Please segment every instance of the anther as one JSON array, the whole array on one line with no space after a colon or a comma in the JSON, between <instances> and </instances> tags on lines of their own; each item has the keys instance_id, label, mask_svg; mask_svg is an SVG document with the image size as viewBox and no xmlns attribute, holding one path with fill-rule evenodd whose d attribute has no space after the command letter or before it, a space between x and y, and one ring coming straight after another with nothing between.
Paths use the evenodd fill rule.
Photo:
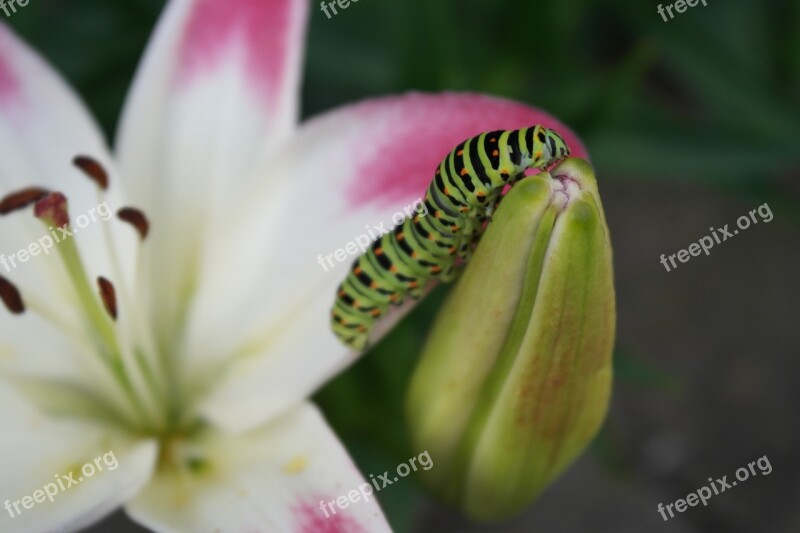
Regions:
<instances>
[{"instance_id":1,"label":"anther","mask_svg":"<svg viewBox=\"0 0 800 533\"><path fill-rule=\"evenodd\" d=\"M24 313L25 307L21 296L18 290L11 282L0 276L0 297L8 310L13 314L20 314Z\"/></svg>"},{"instance_id":2,"label":"anther","mask_svg":"<svg viewBox=\"0 0 800 533\"><path fill-rule=\"evenodd\" d=\"M101 276L97 280L98 286L103 303L106 310L113 320L116 320L118 315L116 295L114 285L107 279Z\"/></svg>"},{"instance_id":3,"label":"anther","mask_svg":"<svg viewBox=\"0 0 800 533\"><path fill-rule=\"evenodd\" d=\"M38 201L50 192L45 189L37 187L31 187L10 194L4 197L0 202L0 215L6 215L14 211L22 209Z\"/></svg>"},{"instance_id":4,"label":"anther","mask_svg":"<svg viewBox=\"0 0 800 533\"><path fill-rule=\"evenodd\" d=\"M36 217L46 222L54 228L63 228L69 224L68 205L66 197L62 193L56 192L48 194L37 201L34 211Z\"/></svg>"},{"instance_id":5,"label":"anther","mask_svg":"<svg viewBox=\"0 0 800 533\"><path fill-rule=\"evenodd\" d=\"M135 208L127 207L119 210L117 214L119 219L134 226L140 235L141 239L144 240L147 236L149 232L149 222L143 212Z\"/></svg>"},{"instance_id":6,"label":"anther","mask_svg":"<svg viewBox=\"0 0 800 533\"><path fill-rule=\"evenodd\" d=\"M78 168L84 172L84 174L97 184L102 190L107 190L109 182L107 173L103 166L96 160L87 156L76 156L73 160L73 164Z\"/></svg>"}]
</instances>

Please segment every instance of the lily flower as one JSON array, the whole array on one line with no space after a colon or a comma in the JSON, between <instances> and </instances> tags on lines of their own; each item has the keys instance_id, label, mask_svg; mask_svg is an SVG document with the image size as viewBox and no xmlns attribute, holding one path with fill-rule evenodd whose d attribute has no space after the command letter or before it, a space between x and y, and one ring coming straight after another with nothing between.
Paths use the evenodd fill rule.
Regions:
<instances>
[{"instance_id":1,"label":"lily flower","mask_svg":"<svg viewBox=\"0 0 800 533\"><path fill-rule=\"evenodd\" d=\"M460 141L481 131L542 123L561 132L578 157L583 153L578 140L557 120L525 105L479 95L411 94L356 103L299 124L300 76L307 16L306 0L172 0L166 7L137 72L120 120L114 156L80 100L42 59L4 26L0 27L0 255L0 414L4 423L0 443L0 530L14 532L70 531L86 527L122 505L131 518L153 531L384 531L390 529L375 499L329 506L366 481L308 396L359 357L343 347L329 329L329 307L352 258L349 244L422 195L437 161ZM403 314L387 318L385 331Z\"/></svg>"}]
</instances>

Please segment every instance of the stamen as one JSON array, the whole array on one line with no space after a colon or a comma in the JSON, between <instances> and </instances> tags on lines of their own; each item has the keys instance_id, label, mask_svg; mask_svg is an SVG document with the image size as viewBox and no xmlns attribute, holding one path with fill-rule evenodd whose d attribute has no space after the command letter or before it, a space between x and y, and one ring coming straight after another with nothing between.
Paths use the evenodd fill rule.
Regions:
<instances>
[{"instance_id":1,"label":"stamen","mask_svg":"<svg viewBox=\"0 0 800 533\"><path fill-rule=\"evenodd\" d=\"M111 318L116 321L118 315L116 293L114 286L109 280L101 276L97 280L100 293L104 306Z\"/></svg>"},{"instance_id":2,"label":"stamen","mask_svg":"<svg viewBox=\"0 0 800 533\"><path fill-rule=\"evenodd\" d=\"M12 314L21 314L25 312L25 307L21 295L15 286L9 281L0 275L0 297L7 308Z\"/></svg>"},{"instance_id":3,"label":"stamen","mask_svg":"<svg viewBox=\"0 0 800 533\"><path fill-rule=\"evenodd\" d=\"M73 164L82 171L103 190L107 190L109 185L108 174L102 165L94 159L87 156L76 156L73 160Z\"/></svg>"},{"instance_id":4,"label":"stamen","mask_svg":"<svg viewBox=\"0 0 800 533\"><path fill-rule=\"evenodd\" d=\"M36 217L46 222L54 228L61 228L69 225L68 205L66 197L62 194L58 192L53 192L38 200L35 206L34 213Z\"/></svg>"},{"instance_id":5,"label":"stamen","mask_svg":"<svg viewBox=\"0 0 800 533\"><path fill-rule=\"evenodd\" d=\"M9 194L0 201L0 215L6 215L14 211L22 209L38 201L50 192L45 189L37 187L31 187Z\"/></svg>"},{"instance_id":6,"label":"stamen","mask_svg":"<svg viewBox=\"0 0 800 533\"><path fill-rule=\"evenodd\" d=\"M70 278L89 322L106 345L107 353L118 354L119 350L114 330L107 314L98 300L87 275L74 239L65 238L58 242L57 250ZM52 192L37 202L34 210L36 217L49 226L61 228L71 235L69 223L68 205L66 197L58 192Z\"/></svg>"},{"instance_id":7,"label":"stamen","mask_svg":"<svg viewBox=\"0 0 800 533\"><path fill-rule=\"evenodd\" d=\"M149 232L149 222L143 212L135 208L127 207L119 210L117 214L119 219L134 226L140 235L141 239L144 240L147 236Z\"/></svg>"},{"instance_id":8,"label":"stamen","mask_svg":"<svg viewBox=\"0 0 800 533\"><path fill-rule=\"evenodd\" d=\"M70 328L76 326L82 341L89 340L95 349L87 351L99 360L113 378L122 388L133 409L131 423L144 431L161 431L166 424L168 414L161 411L159 404L159 393L153 394L146 388L155 386L153 377L154 367L148 367L138 346L122 343L114 323L118 318L119 304L126 310L125 286L121 286L120 300L113 284L107 278L97 277L95 285L87 274L75 238L56 239L56 250L77 298L76 304L79 308L78 323L64 322L46 306L32 297L28 307L29 311L50 319L55 325ZM57 228L68 237L72 236L67 198L61 192L50 192L43 189L29 189L4 199L1 204L5 211L14 210L35 201L34 214L55 235L53 229ZM16 287L0 277L0 297L7 308L13 313L18 314L27 310ZM98 196L107 184L102 167L90 159L78 157L73 162L98 184ZM111 279L123 279L117 275Z\"/></svg>"}]
</instances>

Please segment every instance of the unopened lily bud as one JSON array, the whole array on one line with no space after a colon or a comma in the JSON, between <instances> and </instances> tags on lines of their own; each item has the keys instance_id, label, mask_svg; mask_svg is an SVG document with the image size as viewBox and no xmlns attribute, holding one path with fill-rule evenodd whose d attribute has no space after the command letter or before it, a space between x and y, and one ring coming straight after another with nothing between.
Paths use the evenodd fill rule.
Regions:
<instances>
[{"instance_id":1,"label":"unopened lily bud","mask_svg":"<svg viewBox=\"0 0 800 533\"><path fill-rule=\"evenodd\" d=\"M429 450L438 462L423 478L440 497L479 521L504 519L528 506L584 449L600 428L608 407L612 379L611 358L616 323L611 244L592 168L585 160L570 158L544 174L523 179L507 193L468 265L440 311L412 379L406 406L414 448Z\"/></svg>"}]
</instances>

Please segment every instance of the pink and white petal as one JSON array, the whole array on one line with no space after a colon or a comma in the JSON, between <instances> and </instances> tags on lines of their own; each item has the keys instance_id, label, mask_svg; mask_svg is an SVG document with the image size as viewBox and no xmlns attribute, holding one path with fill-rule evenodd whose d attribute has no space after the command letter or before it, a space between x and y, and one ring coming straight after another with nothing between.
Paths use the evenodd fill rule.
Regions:
<instances>
[{"instance_id":1,"label":"pink and white petal","mask_svg":"<svg viewBox=\"0 0 800 533\"><path fill-rule=\"evenodd\" d=\"M0 530L12 533L51 531L74 531L90 525L123 504L139 491L151 477L157 457L157 444L153 441L135 439L86 422L44 417L4 384L0 383L0 411L4 426L0 440L0 501L6 507L0 515ZM46 494L52 494L52 501Z\"/></svg>"},{"instance_id":2,"label":"pink and white petal","mask_svg":"<svg viewBox=\"0 0 800 533\"><path fill-rule=\"evenodd\" d=\"M208 234L214 244L203 259L198 294L189 322L187 354L191 354L193 368L216 374L216 365L224 356L233 361L223 382L213 391L202 406L204 413L222 426L235 430L255 426L309 393L354 358L329 331L329 311L337 288L358 252L346 254L348 259L320 264L358 238L371 240L370 232L380 225L387 230L422 197L440 160L459 142L477 133L493 129L516 128L541 123L559 130L579 157L587 153L573 133L547 113L515 102L471 94L411 94L366 102L336 110L305 124L263 171L282 177L281 181L267 180L261 188L248 190L228 208L232 215L225 227L214 227ZM403 313L396 313L380 323L382 332Z\"/></svg>"},{"instance_id":3,"label":"pink and white petal","mask_svg":"<svg viewBox=\"0 0 800 533\"><path fill-rule=\"evenodd\" d=\"M149 259L148 274L153 280L151 295L153 309L158 311L155 322L169 330L191 293L198 255L205 246L207 226L224 223L216 204L262 177L249 172L254 165L295 130L298 111L300 74L308 5L305 0L173 0L167 6L149 44L127 100L118 134L117 152L131 202L145 210L154 226L146 247Z\"/></svg>"},{"instance_id":4,"label":"pink and white petal","mask_svg":"<svg viewBox=\"0 0 800 533\"><path fill-rule=\"evenodd\" d=\"M0 123L3 129L3 156L0 160L0 173L3 189L35 184L60 189L71 198L78 195L94 200L95 188L72 167L72 159L79 154L88 155L110 166L111 159L101 132L83 104L60 76L31 48L17 37L7 26L0 24Z\"/></svg>"},{"instance_id":5,"label":"pink and white petal","mask_svg":"<svg viewBox=\"0 0 800 533\"><path fill-rule=\"evenodd\" d=\"M135 499L125 507L135 521L158 533L209 532L229 533L233 532L342 533L359 533L391 531L376 501L364 486L372 488L359 472L315 406L306 403L294 408L265 426L246 434L234 435L207 433L189 445L197 469L164 467ZM344 509L322 511L321 504L344 496L360 487L367 493L367 501L362 497Z\"/></svg>"}]
</instances>

